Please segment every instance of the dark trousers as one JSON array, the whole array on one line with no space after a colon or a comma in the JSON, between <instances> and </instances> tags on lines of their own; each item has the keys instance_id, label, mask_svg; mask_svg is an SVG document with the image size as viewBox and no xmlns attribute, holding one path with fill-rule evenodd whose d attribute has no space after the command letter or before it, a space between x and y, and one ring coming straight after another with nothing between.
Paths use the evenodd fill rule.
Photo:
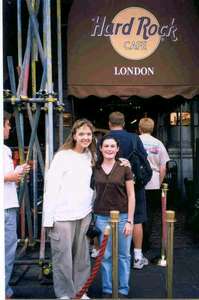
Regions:
<instances>
[{"instance_id":1,"label":"dark trousers","mask_svg":"<svg viewBox=\"0 0 199 300\"><path fill-rule=\"evenodd\" d=\"M143 246L144 250L148 250L150 248L151 242L151 238L152 228L155 223L157 224L158 222L159 226L158 229L161 229L161 190L145 190L146 194L146 198L147 216L147 222L144 223L143 229L144 235L143 242ZM160 236L158 236L158 239L160 239Z\"/></svg>"}]
</instances>

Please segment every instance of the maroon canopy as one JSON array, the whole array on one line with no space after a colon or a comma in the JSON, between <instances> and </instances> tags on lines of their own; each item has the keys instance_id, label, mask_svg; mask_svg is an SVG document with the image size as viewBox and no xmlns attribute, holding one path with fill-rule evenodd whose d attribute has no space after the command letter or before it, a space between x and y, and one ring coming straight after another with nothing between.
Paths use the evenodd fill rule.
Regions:
<instances>
[{"instance_id":1,"label":"maroon canopy","mask_svg":"<svg viewBox=\"0 0 199 300\"><path fill-rule=\"evenodd\" d=\"M100 97L107 97L112 95L129 97L135 95L146 97L157 95L167 98L180 95L186 98L191 98L199 93L199 10L194 1L190 0L169 0L165 1L159 0L141 0L137 1L129 0L74 0L69 16L68 31L68 94L81 98L93 95Z\"/></svg>"}]
</instances>

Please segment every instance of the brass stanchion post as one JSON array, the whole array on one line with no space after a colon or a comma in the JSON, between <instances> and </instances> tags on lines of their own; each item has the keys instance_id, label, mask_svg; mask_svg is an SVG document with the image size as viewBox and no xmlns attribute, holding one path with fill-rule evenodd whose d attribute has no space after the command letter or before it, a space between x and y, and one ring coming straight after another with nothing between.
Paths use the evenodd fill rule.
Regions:
<instances>
[{"instance_id":1,"label":"brass stanchion post","mask_svg":"<svg viewBox=\"0 0 199 300\"><path fill-rule=\"evenodd\" d=\"M174 211L168 211L170 210L166 211L167 232L167 298L169 299L173 298L173 249L174 231L175 213Z\"/></svg>"},{"instance_id":2,"label":"brass stanchion post","mask_svg":"<svg viewBox=\"0 0 199 300\"><path fill-rule=\"evenodd\" d=\"M119 215L119 211L112 211L110 212L111 220L112 238L112 298L118 298L118 229Z\"/></svg>"},{"instance_id":3,"label":"brass stanchion post","mask_svg":"<svg viewBox=\"0 0 199 300\"><path fill-rule=\"evenodd\" d=\"M161 257L158 261L157 263L159 266L166 267L167 263L166 258L166 239L167 241L166 234L166 215L167 197L168 185L167 183L163 183L162 186L161 202L162 206L162 233L161 250Z\"/></svg>"}]
</instances>

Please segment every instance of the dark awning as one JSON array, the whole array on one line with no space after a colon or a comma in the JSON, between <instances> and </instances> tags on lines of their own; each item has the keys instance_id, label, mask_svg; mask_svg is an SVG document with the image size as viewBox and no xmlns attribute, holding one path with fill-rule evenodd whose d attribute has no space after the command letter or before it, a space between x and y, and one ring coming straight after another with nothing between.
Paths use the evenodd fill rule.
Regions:
<instances>
[{"instance_id":1,"label":"dark awning","mask_svg":"<svg viewBox=\"0 0 199 300\"><path fill-rule=\"evenodd\" d=\"M195 0L169 0L165 1L159 0L150 1L146 0L135 1L131 0L74 0L69 16L68 25L68 94L81 98L93 95L100 97L107 97L112 95L129 97L135 95L143 97L150 97L156 95L168 98L180 95L188 99L199 94L199 8Z\"/></svg>"}]
</instances>

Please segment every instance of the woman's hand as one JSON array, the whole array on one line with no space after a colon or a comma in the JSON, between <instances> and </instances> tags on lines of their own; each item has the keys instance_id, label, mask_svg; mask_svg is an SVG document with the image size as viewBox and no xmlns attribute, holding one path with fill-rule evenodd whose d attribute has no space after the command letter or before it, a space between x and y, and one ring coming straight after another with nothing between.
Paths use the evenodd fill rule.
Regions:
<instances>
[{"instance_id":1,"label":"woman's hand","mask_svg":"<svg viewBox=\"0 0 199 300\"><path fill-rule=\"evenodd\" d=\"M131 168L131 165L128 159L123 158L119 158L120 162L121 167L122 166Z\"/></svg>"},{"instance_id":2,"label":"woman's hand","mask_svg":"<svg viewBox=\"0 0 199 300\"><path fill-rule=\"evenodd\" d=\"M125 224L123 232L125 236L127 236L132 235L133 229L133 224L131 224L127 222L125 223L127 224Z\"/></svg>"}]
</instances>

